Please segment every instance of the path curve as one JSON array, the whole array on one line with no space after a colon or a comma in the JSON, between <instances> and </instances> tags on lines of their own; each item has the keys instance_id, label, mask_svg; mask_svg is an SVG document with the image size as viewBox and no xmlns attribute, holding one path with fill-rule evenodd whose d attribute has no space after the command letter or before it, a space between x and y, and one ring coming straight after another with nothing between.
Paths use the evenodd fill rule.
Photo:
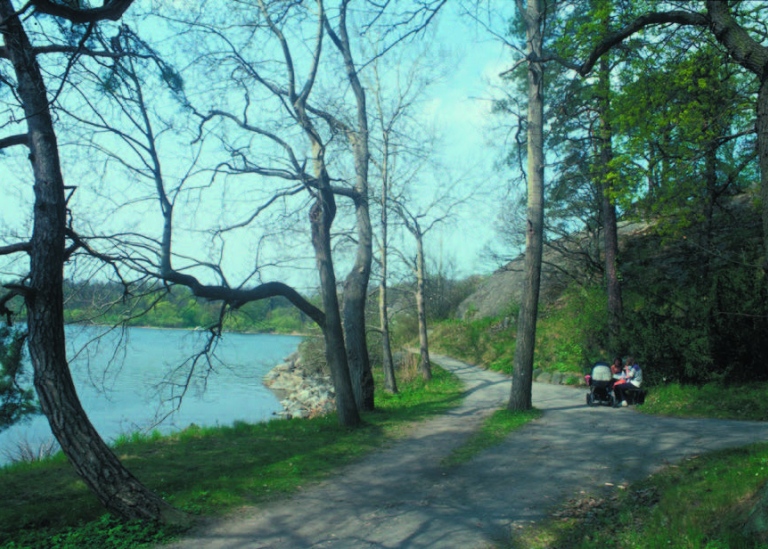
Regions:
<instances>
[{"instance_id":1,"label":"path curve","mask_svg":"<svg viewBox=\"0 0 768 549\"><path fill-rule=\"evenodd\" d=\"M431 355L432 361L457 374L465 383L467 395L462 405L444 415L419 424L407 438L344 469L341 473L288 499L259 507L245 509L192 532L171 548L260 548L264 549L445 547L488 548L507 538L512 526L542 519L553 506L583 491L600 492L609 482L615 485L642 479L666 464L708 451L768 440L768 423L723 420L662 418L636 413L632 408L586 407L584 388L533 383L533 405L545 413L540 419L513 433L504 443L485 452L466 465L448 469L439 467L440 460L467 438L485 416L506 403L510 389L509 378L441 355ZM631 423L632 433L618 434L616 429Z\"/></svg>"}]
</instances>

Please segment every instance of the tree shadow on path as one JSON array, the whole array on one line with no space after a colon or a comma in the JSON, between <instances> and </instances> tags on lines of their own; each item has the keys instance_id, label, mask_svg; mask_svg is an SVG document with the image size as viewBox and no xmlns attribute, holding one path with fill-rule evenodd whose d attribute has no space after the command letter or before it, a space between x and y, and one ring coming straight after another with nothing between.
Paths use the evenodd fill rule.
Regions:
<instances>
[{"instance_id":1,"label":"tree shadow on path","mask_svg":"<svg viewBox=\"0 0 768 549\"><path fill-rule=\"evenodd\" d=\"M236 548L255 547L293 548L428 547L492 548L499 540L508 540L512 526L544 518L550 508L582 491L594 492L643 478L661 467L710 450L743 445L768 439L768 424L757 422L661 418L640 414L630 408L589 407L584 404L584 389L534 383L533 405L543 411L543 416L510 435L503 443L484 452L467 464L446 469L439 464L474 431L484 417L505 404L510 388L508 377L437 355L432 360L462 378L467 388L463 404L448 413L415 426L409 437L341 471L334 478L306 489L287 500L247 509L197 531L172 547Z\"/></svg>"}]
</instances>

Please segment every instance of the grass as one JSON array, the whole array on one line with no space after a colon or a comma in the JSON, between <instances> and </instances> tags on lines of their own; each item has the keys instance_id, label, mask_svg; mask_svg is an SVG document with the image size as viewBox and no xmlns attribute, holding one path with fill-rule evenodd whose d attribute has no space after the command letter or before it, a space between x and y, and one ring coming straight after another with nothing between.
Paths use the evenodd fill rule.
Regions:
<instances>
[{"instance_id":1,"label":"grass","mask_svg":"<svg viewBox=\"0 0 768 549\"><path fill-rule=\"evenodd\" d=\"M306 484L325 478L338 468L403 435L412 423L442 413L460 403L462 389L458 378L435 366L432 381L426 384L417 377L401 384L401 392L395 396L377 392L377 410L364 415L365 426L356 430L339 426L335 415L311 419L279 420L256 424L237 423L229 427L204 428L192 427L168 437L132 435L118 442L114 450L130 470L151 489L159 493L175 506L197 515L219 515L238 506L265 502L296 490ZM4 495L0 511L0 547L5 549L25 547L81 548L86 547L139 547L152 545L175 534L143 523L123 523L110 518L61 455L46 461L13 465L0 470L0 493Z\"/></svg>"},{"instance_id":2,"label":"grass","mask_svg":"<svg viewBox=\"0 0 768 549\"><path fill-rule=\"evenodd\" d=\"M479 430L475 433L462 445L441 461L443 466L456 466L470 461L477 455L483 451L499 444L512 432L533 420L541 417L541 411L535 409L528 411L510 411L506 409L496 411L485 420Z\"/></svg>"},{"instance_id":3,"label":"grass","mask_svg":"<svg viewBox=\"0 0 768 549\"><path fill-rule=\"evenodd\" d=\"M647 413L659 415L679 417L699 417L764 421L768 421L768 401L765 397L768 387L768 383L757 383L735 386L724 386L712 383L700 387L670 384L651 387L642 410Z\"/></svg>"},{"instance_id":4,"label":"grass","mask_svg":"<svg viewBox=\"0 0 768 549\"><path fill-rule=\"evenodd\" d=\"M768 473L768 444L763 443L746 447L715 452L690 459L676 466L672 466L627 489L600 496L585 496L558 507L550 519L516 533L508 547L514 548L537 549L551 548L566 549L630 548L643 549L671 548L741 549L766 547L743 533L742 528L745 518L756 501Z\"/></svg>"}]
</instances>

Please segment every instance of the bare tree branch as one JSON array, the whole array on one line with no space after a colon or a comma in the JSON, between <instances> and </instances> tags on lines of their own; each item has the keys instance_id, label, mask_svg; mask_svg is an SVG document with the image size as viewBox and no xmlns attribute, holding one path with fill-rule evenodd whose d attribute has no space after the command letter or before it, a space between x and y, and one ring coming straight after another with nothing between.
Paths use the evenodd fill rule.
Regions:
<instances>
[{"instance_id":1,"label":"bare tree branch","mask_svg":"<svg viewBox=\"0 0 768 549\"><path fill-rule=\"evenodd\" d=\"M566 66L575 70L583 76L587 76L601 56L630 36L646 27L665 24L674 24L700 26L709 26L710 22L708 17L699 13L680 11L670 12L653 12L642 15L621 29L605 37L592 51L586 60L580 66L558 60Z\"/></svg>"},{"instance_id":2,"label":"bare tree branch","mask_svg":"<svg viewBox=\"0 0 768 549\"><path fill-rule=\"evenodd\" d=\"M0 246L0 255L9 255L15 253L24 252L28 252L31 248L31 244L28 242L23 242L4 246Z\"/></svg>"},{"instance_id":3,"label":"bare tree branch","mask_svg":"<svg viewBox=\"0 0 768 549\"><path fill-rule=\"evenodd\" d=\"M0 138L0 150L14 146L19 145L25 145L29 147L28 134L16 134L18 135L7 136L9 137Z\"/></svg>"},{"instance_id":4,"label":"bare tree branch","mask_svg":"<svg viewBox=\"0 0 768 549\"><path fill-rule=\"evenodd\" d=\"M133 0L105 0L103 5L98 8L94 8L84 9L73 7L69 4L57 3L50 0L30 0L29 4L34 7L35 11L66 19L74 23L91 23L104 20L118 21L133 2Z\"/></svg>"}]
</instances>

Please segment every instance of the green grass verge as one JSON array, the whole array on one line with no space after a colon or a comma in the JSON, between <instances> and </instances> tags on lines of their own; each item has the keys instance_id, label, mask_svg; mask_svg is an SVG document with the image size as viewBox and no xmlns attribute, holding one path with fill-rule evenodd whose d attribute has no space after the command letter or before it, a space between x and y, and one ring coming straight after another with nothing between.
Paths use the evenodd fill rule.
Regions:
<instances>
[{"instance_id":1,"label":"green grass verge","mask_svg":"<svg viewBox=\"0 0 768 549\"><path fill-rule=\"evenodd\" d=\"M401 391L395 396L377 392L377 410L364 415L365 426L356 430L340 427L334 415L306 420L278 420L257 424L237 423L230 427L204 428L192 427L168 437L156 435L127 437L115 445L115 452L132 472L151 489L162 495L172 504L188 512L200 515L216 515L241 505L256 504L290 493L303 485L325 478L334 471L402 435L410 424L444 412L460 403L462 391L461 383L454 375L433 366L433 380L426 384L418 378L401 383ZM154 544L174 534L143 523L123 523L106 516L102 507L62 457L41 462L15 465L0 469L0 494L4 495L0 509L0 547L5 549L22 547L69 548L142 547Z\"/></svg>"},{"instance_id":2,"label":"green grass verge","mask_svg":"<svg viewBox=\"0 0 768 549\"><path fill-rule=\"evenodd\" d=\"M645 404L640 408L643 412L658 415L681 417L706 417L711 418L768 421L768 401L765 397L768 384L763 382L746 385L726 386L712 383L700 387L675 384L660 385L650 388Z\"/></svg>"},{"instance_id":3,"label":"green grass verge","mask_svg":"<svg viewBox=\"0 0 768 549\"><path fill-rule=\"evenodd\" d=\"M541 549L545 548L574 549L630 548L637 549L680 548L699 549L753 549L767 547L743 534L742 528L745 518L756 501L768 475L768 444L762 443L746 447L715 452L690 459L676 466L672 466L626 489L596 497L587 496L571 501L554 511L552 518L516 533L508 547L518 549Z\"/></svg>"},{"instance_id":4,"label":"green grass verge","mask_svg":"<svg viewBox=\"0 0 768 549\"><path fill-rule=\"evenodd\" d=\"M500 409L495 412L485 419L480 429L476 432L463 444L442 460L441 464L447 467L454 466L469 462L477 455L483 451L499 444L512 432L533 420L541 417L541 411L536 409L525 411L510 411L506 409Z\"/></svg>"}]
</instances>

